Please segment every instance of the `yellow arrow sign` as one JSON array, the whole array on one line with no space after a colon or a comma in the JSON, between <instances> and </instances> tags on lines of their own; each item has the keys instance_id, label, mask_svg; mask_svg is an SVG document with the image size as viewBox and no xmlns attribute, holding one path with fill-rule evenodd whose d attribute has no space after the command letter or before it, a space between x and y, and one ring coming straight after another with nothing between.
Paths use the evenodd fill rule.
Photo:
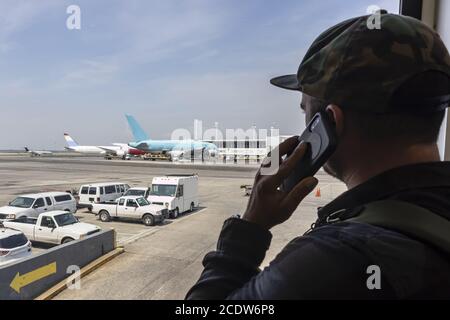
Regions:
<instances>
[{"instance_id":1,"label":"yellow arrow sign","mask_svg":"<svg viewBox=\"0 0 450 320\"><path fill-rule=\"evenodd\" d=\"M10 284L10 287L20 294L20 289L34 282L53 274L57 272L56 262L54 262L49 264L27 273L22 275L18 272Z\"/></svg>"}]
</instances>

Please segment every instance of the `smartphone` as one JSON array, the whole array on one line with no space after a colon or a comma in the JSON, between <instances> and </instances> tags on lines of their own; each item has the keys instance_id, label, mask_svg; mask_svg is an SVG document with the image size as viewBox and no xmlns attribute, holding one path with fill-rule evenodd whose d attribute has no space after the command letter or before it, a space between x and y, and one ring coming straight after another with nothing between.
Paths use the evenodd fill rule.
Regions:
<instances>
[{"instance_id":1,"label":"smartphone","mask_svg":"<svg viewBox=\"0 0 450 320\"><path fill-rule=\"evenodd\" d=\"M307 177L312 176L321 168L334 152L337 146L337 136L335 126L330 117L324 110L315 114L299 138L299 143L302 141L308 144L308 147L304 157L298 162L295 168L288 178L285 179L280 187L281 190L285 192L289 192L303 179ZM292 154L288 154L286 159Z\"/></svg>"}]
</instances>

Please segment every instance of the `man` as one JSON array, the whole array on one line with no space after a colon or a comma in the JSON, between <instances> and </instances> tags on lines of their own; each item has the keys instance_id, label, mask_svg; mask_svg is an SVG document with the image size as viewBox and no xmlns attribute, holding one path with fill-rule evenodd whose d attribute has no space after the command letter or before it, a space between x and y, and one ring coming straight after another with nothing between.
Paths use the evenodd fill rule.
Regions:
<instances>
[{"instance_id":1,"label":"man","mask_svg":"<svg viewBox=\"0 0 450 320\"><path fill-rule=\"evenodd\" d=\"M318 211L318 219L309 232L291 241L262 272L258 269L270 244L271 238L270 228L287 220L303 198L314 189L318 181L312 177L304 179L288 195L277 189L309 147L304 142L298 145L295 137L287 140L279 146L280 155L296 150L284 161L275 175L257 174L252 196L242 218L234 217L225 221L216 250L206 255L203 263L205 268L199 280L187 294L188 299L385 299L450 298L450 254L437 243L407 235L401 232L369 223L352 221L372 203L382 200L394 200L413 205L448 223L450 219L450 162L441 162L436 142L445 111L450 99L450 58L447 50L437 34L419 21L412 18L381 12L381 29L367 29L367 16L350 19L327 30L316 39L304 57L297 74L272 79L273 84L283 88L301 91L303 95L301 107L305 112L307 122L317 111L325 110L334 123L338 137L338 148L324 166L326 171L344 182L349 190ZM378 284L368 286L369 270L379 271L380 279Z\"/></svg>"}]
</instances>

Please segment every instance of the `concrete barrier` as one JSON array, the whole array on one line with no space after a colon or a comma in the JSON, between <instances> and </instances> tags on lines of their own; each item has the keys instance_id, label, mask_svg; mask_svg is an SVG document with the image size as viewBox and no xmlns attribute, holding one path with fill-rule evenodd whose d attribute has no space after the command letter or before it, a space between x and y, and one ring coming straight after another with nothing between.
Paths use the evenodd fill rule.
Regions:
<instances>
[{"instance_id":1,"label":"concrete barrier","mask_svg":"<svg viewBox=\"0 0 450 320\"><path fill-rule=\"evenodd\" d=\"M96 259L115 249L116 245L115 240L115 230L107 230L89 236L84 239L72 242L49 249L42 253L20 261L16 263L0 268L0 299L5 300L18 300L33 299L59 282L71 275L76 268L80 269Z\"/></svg>"}]
</instances>

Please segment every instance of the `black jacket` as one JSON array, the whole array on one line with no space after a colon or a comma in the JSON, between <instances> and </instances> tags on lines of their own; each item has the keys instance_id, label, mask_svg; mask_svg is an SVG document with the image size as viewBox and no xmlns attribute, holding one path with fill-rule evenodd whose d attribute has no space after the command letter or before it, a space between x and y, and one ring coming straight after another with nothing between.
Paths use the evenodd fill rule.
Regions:
<instances>
[{"instance_id":1,"label":"black jacket","mask_svg":"<svg viewBox=\"0 0 450 320\"><path fill-rule=\"evenodd\" d=\"M405 201L424 207L450 220L450 162L436 162L405 166L387 171L346 192L318 211L318 219L315 226L310 232L291 241L262 272L258 269L270 244L271 233L251 223L236 218L226 219L219 238L216 251L206 254L203 263L205 268L200 278L187 294L187 299L381 299L450 298L450 257L436 248L396 232L364 223L342 222L331 224L324 222L327 216L338 211L343 215L350 215L363 205L377 200L390 199ZM368 275L367 268L371 265L379 266L381 274L381 289L368 290L367 283Z\"/></svg>"}]
</instances>

